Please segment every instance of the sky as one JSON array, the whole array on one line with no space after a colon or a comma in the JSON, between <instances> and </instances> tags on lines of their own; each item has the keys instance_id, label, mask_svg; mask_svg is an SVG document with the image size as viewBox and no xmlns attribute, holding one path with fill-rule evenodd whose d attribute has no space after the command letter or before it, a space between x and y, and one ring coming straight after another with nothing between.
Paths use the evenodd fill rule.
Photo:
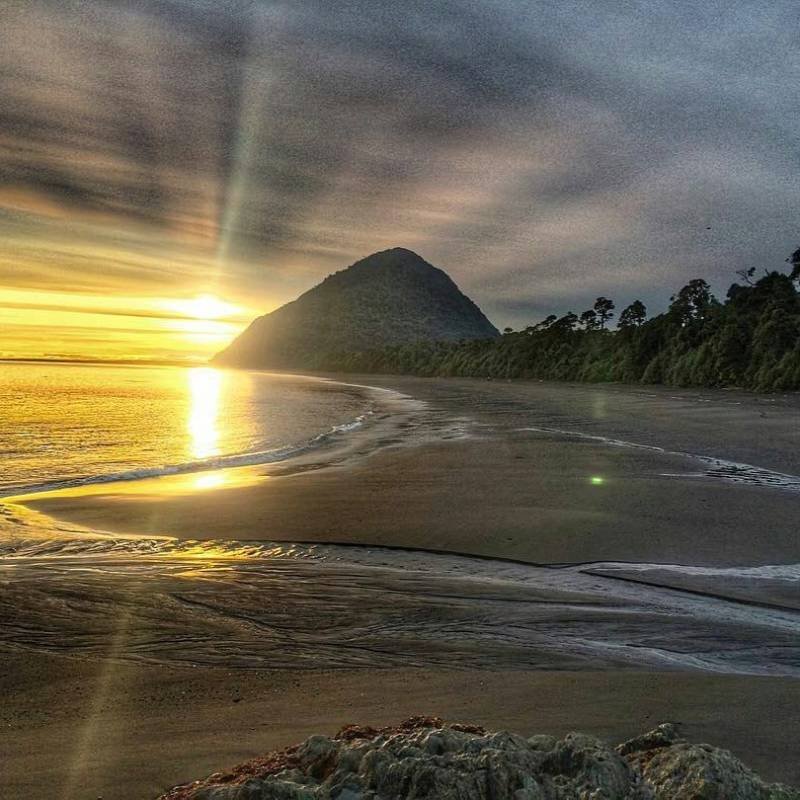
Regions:
<instances>
[{"instance_id":1,"label":"sky","mask_svg":"<svg viewBox=\"0 0 800 800\"><path fill-rule=\"evenodd\" d=\"M639 297L656 313L687 280L704 276L722 296L740 268L777 268L800 243L798 178L800 85L800 9L795 1L497 1L265 0L7 1L0 8L0 356L203 359L223 346L249 319L287 302L329 274L376 250L406 246L447 271L498 327L530 325L550 313L581 312L601 293L622 306Z\"/></svg>"}]
</instances>

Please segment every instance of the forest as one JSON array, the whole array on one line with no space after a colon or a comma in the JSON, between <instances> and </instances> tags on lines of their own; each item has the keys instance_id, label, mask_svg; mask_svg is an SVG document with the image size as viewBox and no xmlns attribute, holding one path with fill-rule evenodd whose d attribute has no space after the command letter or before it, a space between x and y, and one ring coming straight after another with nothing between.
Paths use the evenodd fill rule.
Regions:
<instances>
[{"instance_id":1,"label":"forest","mask_svg":"<svg viewBox=\"0 0 800 800\"><path fill-rule=\"evenodd\" d=\"M788 260L790 272L764 270L760 277L753 268L737 273L740 281L732 284L723 302L714 297L706 280L693 279L672 297L665 312L648 319L646 306L638 299L616 314L614 301L599 297L592 308L578 314L553 315L519 331L506 328L501 337L453 342L423 342L327 356L321 367L337 371L510 379L517 378L571 381L636 383L694 387L737 387L766 393L800 389L800 248Z\"/></svg>"}]
</instances>

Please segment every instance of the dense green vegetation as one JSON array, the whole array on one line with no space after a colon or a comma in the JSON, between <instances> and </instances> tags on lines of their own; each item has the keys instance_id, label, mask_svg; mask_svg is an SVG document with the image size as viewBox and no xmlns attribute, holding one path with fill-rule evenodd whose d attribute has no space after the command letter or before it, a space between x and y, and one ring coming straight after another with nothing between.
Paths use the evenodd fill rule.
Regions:
<instances>
[{"instance_id":1,"label":"dense green vegetation","mask_svg":"<svg viewBox=\"0 0 800 800\"><path fill-rule=\"evenodd\" d=\"M742 283L732 284L723 303L714 298L705 280L692 280L673 297L666 312L647 320L645 306L638 300L620 312L616 331L608 328L615 311L613 301L600 297L593 307L579 316L571 312L557 319L554 315L517 333L507 328L500 338L454 342L423 342L327 357L325 367L332 370L413 374L427 376L467 376L501 378L530 378L576 381L603 381L709 387L732 386L762 391L800 390L800 248L790 258L791 273L769 271L756 280L754 268L740 273Z\"/></svg>"}]
</instances>

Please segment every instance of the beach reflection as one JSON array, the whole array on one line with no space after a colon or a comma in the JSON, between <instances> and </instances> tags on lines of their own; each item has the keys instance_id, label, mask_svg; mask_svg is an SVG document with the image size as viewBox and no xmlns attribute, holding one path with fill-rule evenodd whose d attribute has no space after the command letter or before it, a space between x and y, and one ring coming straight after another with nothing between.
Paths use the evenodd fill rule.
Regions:
<instances>
[{"instance_id":1,"label":"beach reflection","mask_svg":"<svg viewBox=\"0 0 800 800\"><path fill-rule=\"evenodd\" d=\"M211 489L220 487L226 484L227 480L226 475L224 471L215 471L213 472L201 473L193 477L193 488L201 490L204 489Z\"/></svg>"},{"instance_id":2,"label":"beach reflection","mask_svg":"<svg viewBox=\"0 0 800 800\"><path fill-rule=\"evenodd\" d=\"M194 472L125 481L95 483L3 498L3 508L14 507L26 512L31 510L18 504L56 498L74 498L91 496L112 497L124 497L148 502L169 496L186 495L197 492L254 485L269 480L269 475L264 473L263 467L257 465L198 472ZM44 520L50 520L47 525L42 523L44 531L53 530L53 521L43 515L38 515ZM92 534L98 533L87 529Z\"/></svg>"},{"instance_id":3,"label":"beach reflection","mask_svg":"<svg viewBox=\"0 0 800 800\"><path fill-rule=\"evenodd\" d=\"M219 419L220 399L223 377L220 371L208 367L192 368L188 371L189 391L189 412L187 425L191 440L191 450L193 458L202 459L219 454Z\"/></svg>"}]
</instances>

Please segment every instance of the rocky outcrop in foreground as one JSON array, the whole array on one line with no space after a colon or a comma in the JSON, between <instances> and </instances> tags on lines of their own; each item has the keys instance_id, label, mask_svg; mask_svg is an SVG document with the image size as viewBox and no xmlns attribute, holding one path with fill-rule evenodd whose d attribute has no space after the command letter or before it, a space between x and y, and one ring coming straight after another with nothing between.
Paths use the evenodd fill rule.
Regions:
<instances>
[{"instance_id":1,"label":"rocky outcrop in foreground","mask_svg":"<svg viewBox=\"0 0 800 800\"><path fill-rule=\"evenodd\" d=\"M613 748L591 736L573 732L562 739L544 735L526 738L505 732L488 732L477 726L446 724L438 718L413 718L394 728L345 727L336 737L312 736L306 742L169 792L159 800L418 800L425 798L445 800L800 800L800 790L765 783L729 752L704 744L692 744L681 738L671 724L662 724L652 731Z\"/></svg>"}]
</instances>

